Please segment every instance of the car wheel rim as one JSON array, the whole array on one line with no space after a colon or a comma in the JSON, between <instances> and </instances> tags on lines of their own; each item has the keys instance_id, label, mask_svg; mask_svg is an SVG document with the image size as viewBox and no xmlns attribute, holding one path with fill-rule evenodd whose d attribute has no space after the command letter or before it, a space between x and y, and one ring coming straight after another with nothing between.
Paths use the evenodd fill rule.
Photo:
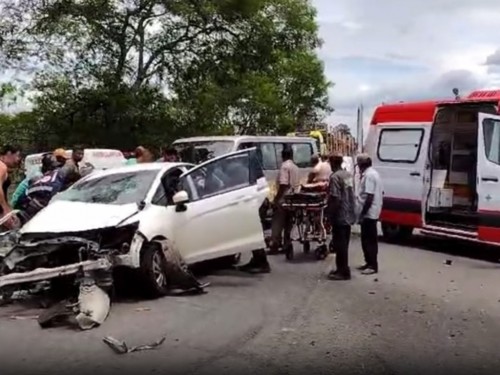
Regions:
<instances>
[{"instance_id":1,"label":"car wheel rim","mask_svg":"<svg viewBox=\"0 0 500 375\"><path fill-rule=\"evenodd\" d=\"M152 264L153 274L154 278L158 286L164 286L165 284L165 276L163 268L163 260L160 254L158 252L154 255Z\"/></svg>"}]
</instances>

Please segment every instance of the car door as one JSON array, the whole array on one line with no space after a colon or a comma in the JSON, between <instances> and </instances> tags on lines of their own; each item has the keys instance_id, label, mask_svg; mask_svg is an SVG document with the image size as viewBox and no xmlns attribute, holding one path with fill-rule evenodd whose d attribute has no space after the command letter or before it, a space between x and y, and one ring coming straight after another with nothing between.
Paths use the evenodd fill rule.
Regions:
<instances>
[{"instance_id":1,"label":"car door","mask_svg":"<svg viewBox=\"0 0 500 375\"><path fill-rule=\"evenodd\" d=\"M478 123L477 180L478 212L479 219L478 238L483 241L494 242L500 242L500 116L480 113L478 116Z\"/></svg>"},{"instance_id":2,"label":"car door","mask_svg":"<svg viewBox=\"0 0 500 375\"><path fill-rule=\"evenodd\" d=\"M255 148L230 153L218 158L212 159L190 170L182 176L181 182L189 191L190 200L186 205L186 209L177 213L174 240L176 245L186 262L192 263L224 256L253 250L265 247L264 236L258 210L268 193L268 186L257 157Z\"/></svg>"},{"instance_id":3,"label":"car door","mask_svg":"<svg viewBox=\"0 0 500 375\"><path fill-rule=\"evenodd\" d=\"M140 229L149 241L155 238L163 238L172 239L175 227L173 223L176 218L175 208L171 201L172 193L167 191L171 180L175 178L179 179L179 177L187 171L191 166L187 165L186 166L172 167L158 177L158 180L152 188L149 199L151 201L141 214L141 225Z\"/></svg>"}]
</instances>

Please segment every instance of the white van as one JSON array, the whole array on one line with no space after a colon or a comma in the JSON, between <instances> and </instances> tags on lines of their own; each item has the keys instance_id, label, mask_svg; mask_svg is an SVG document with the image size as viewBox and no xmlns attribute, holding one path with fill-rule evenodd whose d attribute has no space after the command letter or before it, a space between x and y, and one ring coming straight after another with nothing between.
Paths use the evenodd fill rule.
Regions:
<instances>
[{"instance_id":1,"label":"white van","mask_svg":"<svg viewBox=\"0 0 500 375\"><path fill-rule=\"evenodd\" d=\"M301 181L305 182L311 170L311 159L314 154L318 154L317 142L315 138L307 137L283 136L209 136L205 137L195 137L176 140L172 145L178 152L183 162L197 164L209 158L217 157L224 154L251 147L256 147L266 178L270 186L270 200L275 195L276 189L275 181L281 164L281 155L284 145L290 145L293 151L293 156L295 164L299 167L301 175Z\"/></svg>"},{"instance_id":2,"label":"white van","mask_svg":"<svg viewBox=\"0 0 500 375\"><path fill-rule=\"evenodd\" d=\"M97 170L102 170L126 165L126 160L122 152L118 150L108 149L85 149L82 164L90 163ZM29 154L25 159L25 172L26 176L31 176L36 172L40 171L42 158L45 153ZM70 158L72 154L72 150L66 150L66 157Z\"/></svg>"},{"instance_id":3,"label":"white van","mask_svg":"<svg viewBox=\"0 0 500 375\"><path fill-rule=\"evenodd\" d=\"M421 233L500 245L500 118L499 113L500 91L476 91L463 99L448 101L433 101L382 105L375 110L364 148L372 157L374 168L380 173L384 187L384 197L381 221L383 234L389 240L403 239L411 235L414 228L421 228Z\"/></svg>"}]
</instances>

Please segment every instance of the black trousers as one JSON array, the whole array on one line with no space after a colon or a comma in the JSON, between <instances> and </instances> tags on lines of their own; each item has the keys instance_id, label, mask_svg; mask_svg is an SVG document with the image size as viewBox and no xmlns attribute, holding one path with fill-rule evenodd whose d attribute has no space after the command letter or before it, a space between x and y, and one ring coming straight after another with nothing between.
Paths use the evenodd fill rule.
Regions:
<instances>
[{"instance_id":1,"label":"black trousers","mask_svg":"<svg viewBox=\"0 0 500 375\"><path fill-rule=\"evenodd\" d=\"M361 243L366 265L373 270L378 271L378 237L377 224L378 220L365 218L361 223Z\"/></svg>"},{"instance_id":2,"label":"black trousers","mask_svg":"<svg viewBox=\"0 0 500 375\"><path fill-rule=\"evenodd\" d=\"M348 253L350 241L351 231L351 225L338 225L334 224L332 227L332 235L334 239L334 243L336 256L336 272L344 276L350 276L349 260Z\"/></svg>"},{"instance_id":3,"label":"black trousers","mask_svg":"<svg viewBox=\"0 0 500 375\"><path fill-rule=\"evenodd\" d=\"M266 265L268 264L267 255L265 249L260 249L252 251L252 263L259 265ZM266 223L265 216L267 212L267 207L263 204L259 209L259 216L260 218L263 231L265 230Z\"/></svg>"}]
</instances>

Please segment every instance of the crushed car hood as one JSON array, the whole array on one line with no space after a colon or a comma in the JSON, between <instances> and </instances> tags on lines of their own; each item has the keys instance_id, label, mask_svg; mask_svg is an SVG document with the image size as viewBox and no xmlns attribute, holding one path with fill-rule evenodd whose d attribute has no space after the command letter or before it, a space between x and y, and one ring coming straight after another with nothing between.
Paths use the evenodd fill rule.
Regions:
<instances>
[{"instance_id":1,"label":"crushed car hood","mask_svg":"<svg viewBox=\"0 0 500 375\"><path fill-rule=\"evenodd\" d=\"M76 232L116 226L139 211L136 204L116 205L62 201L55 201L47 206L34 217L25 225L21 228L21 234L30 233L59 233Z\"/></svg>"}]
</instances>

